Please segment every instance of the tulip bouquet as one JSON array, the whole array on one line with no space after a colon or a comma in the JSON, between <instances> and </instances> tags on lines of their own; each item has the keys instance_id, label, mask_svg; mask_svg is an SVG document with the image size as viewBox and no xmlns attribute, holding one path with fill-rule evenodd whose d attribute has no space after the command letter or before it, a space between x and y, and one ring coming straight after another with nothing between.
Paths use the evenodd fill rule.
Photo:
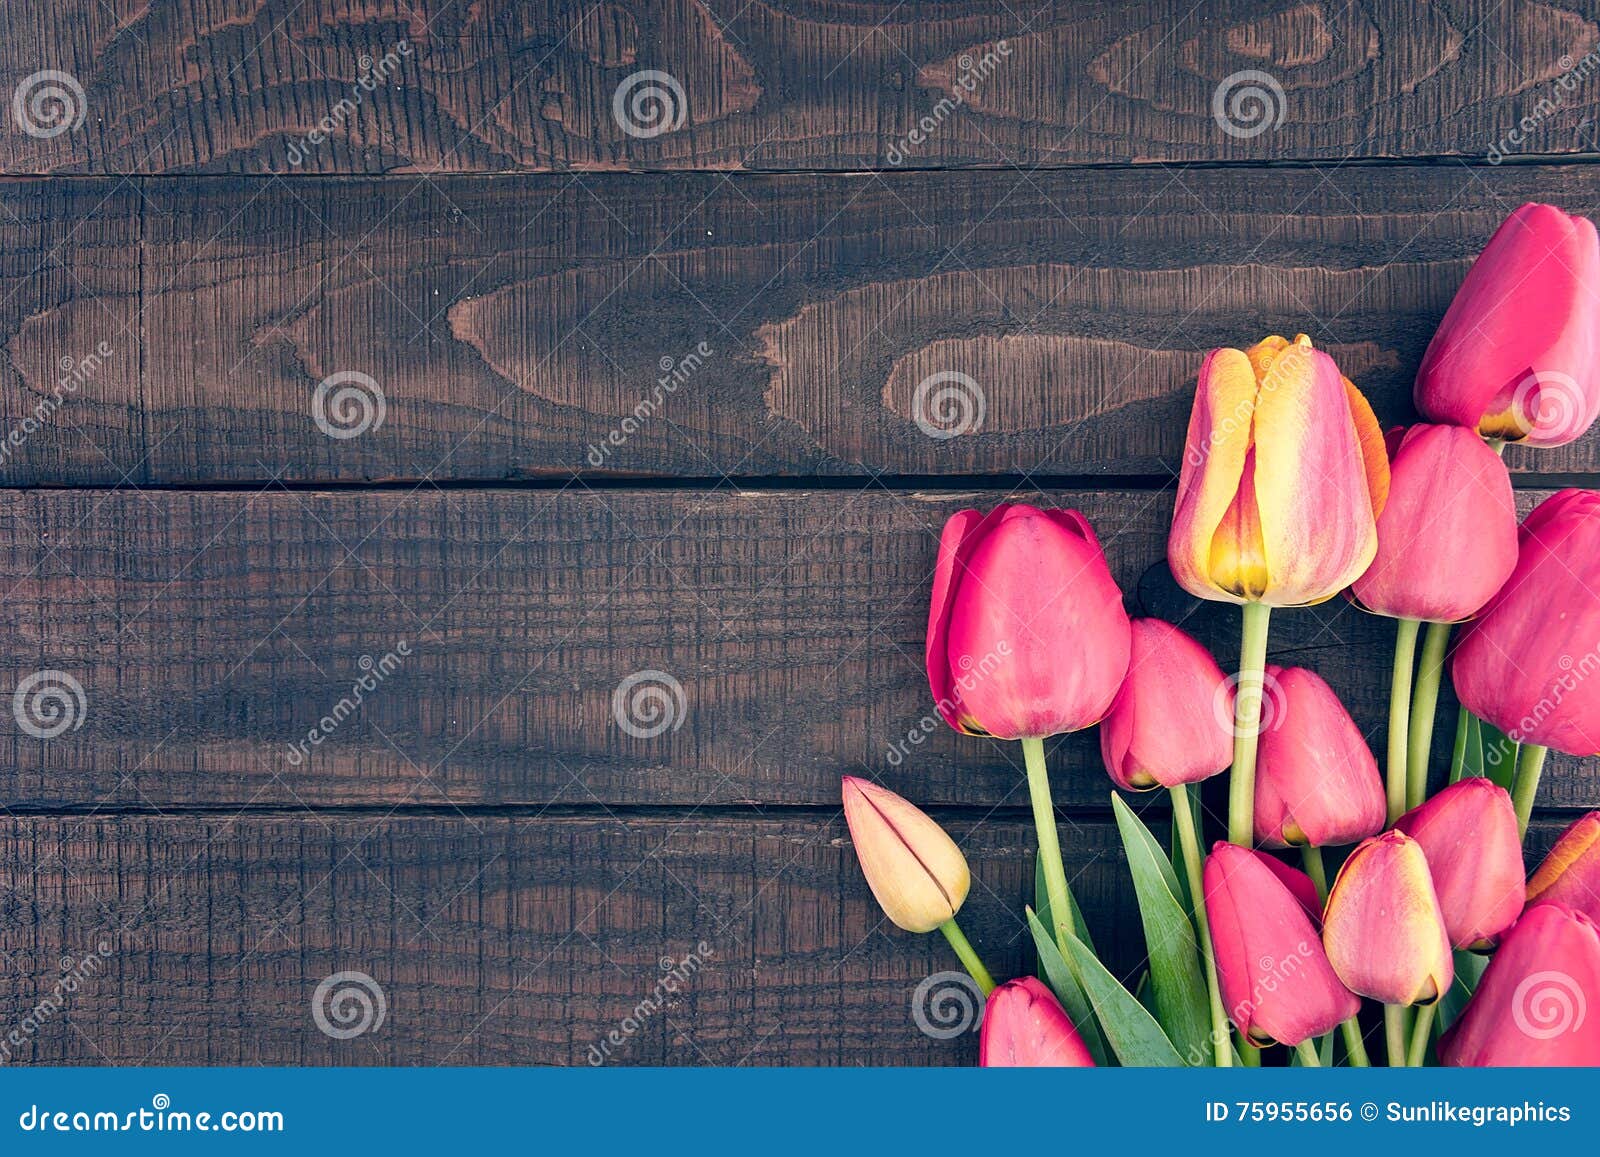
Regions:
<instances>
[{"instance_id":1,"label":"tulip bouquet","mask_svg":"<svg viewBox=\"0 0 1600 1157\"><path fill-rule=\"evenodd\" d=\"M1167 553L1173 577L1191 595L1240 607L1240 650L1232 675L1178 625L1128 616L1094 530L1079 512L1011 504L952 516L939 543L926 644L927 675L941 717L963 734L1019 742L1038 840L1034 905L1026 911L1039 973L998 984L956 922L971 881L960 847L927 815L888 789L854 776L843 781L845 814L865 878L890 920L910 932L941 931L986 999L979 1056L982 1066L1259 1065L1265 1055L1301 1065L1600 1065L1600 1016L1584 1015L1600 989L1600 811L1578 820L1528 878L1522 847L1546 752L1600 753L1600 493L1568 490L1544 501L1518 527L1504 445L1560 446L1584 434L1600 409L1600 245L1593 224L1546 205L1524 205L1506 220L1470 270L1422 361L1414 393L1423 421L1386 437L1359 389L1305 336L1210 352L1200 370ZM1171 801L1171 841L1164 846L1116 792L1111 796L1145 933L1149 967L1131 990L1100 962L1064 871L1043 741L1096 725L1110 780L1129 793L1164 789ZM1269 618L1342 595L1396 625L1383 765L1333 690L1315 671L1267 663ZM1433 766L1431 736L1446 667L1462 706L1449 765ZM1225 829L1209 848L1200 784L1227 772Z\"/></svg>"}]
</instances>

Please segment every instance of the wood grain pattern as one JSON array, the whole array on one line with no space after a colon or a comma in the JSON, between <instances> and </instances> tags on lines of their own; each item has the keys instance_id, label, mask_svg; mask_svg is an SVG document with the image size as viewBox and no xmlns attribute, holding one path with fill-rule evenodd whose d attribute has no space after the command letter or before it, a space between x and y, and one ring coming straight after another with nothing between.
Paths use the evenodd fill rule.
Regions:
<instances>
[{"instance_id":1,"label":"wood grain pattern","mask_svg":"<svg viewBox=\"0 0 1600 1157\"><path fill-rule=\"evenodd\" d=\"M526 177L451 179L146 180L137 190L99 183L0 183L0 429L26 434L1 442L0 481L9 485L547 478L576 472L686 477L1018 473L1172 475L1178 462L1195 371L1204 349L1302 329L1337 355L1389 423L1408 420L1413 370L1471 258L1514 204L1535 198L1600 215L1600 167L1505 167L1492 174L1449 166L1273 172L1235 170L783 176ZM319 382L362 374L385 401L381 422L325 403L331 437L313 418ZM1513 467L1548 472L1600 470L1594 434L1562 450L1511 453ZM983 416L959 437L929 437L960 428L963 410L941 411L937 392L967 381L983 395ZM102 342L111 352L41 420L37 410Z\"/></svg>"},{"instance_id":2,"label":"wood grain pattern","mask_svg":"<svg viewBox=\"0 0 1600 1157\"><path fill-rule=\"evenodd\" d=\"M848 169L891 166L1041 165L1088 161L1335 159L1429 154L1568 153L1594 149L1587 112L1600 94L1588 56L1600 43L1600 15L1588 0L1408 3L1401 0L1112 4L1057 2L1025 7L945 1L909 5L878 0L492 0L468 5L444 0L203 0L174 6L127 0L13 0L0 56L0 84L24 92L24 114L0 138L0 171L126 173L217 171L330 172L751 168ZM69 109L51 103L40 71L70 74Z\"/></svg>"},{"instance_id":3,"label":"wood grain pattern","mask_svg":"<svg viewBox=\"0 0 1600 1157\"><path fill-rule=\"evenodd\" d=\"M624 1026L672 965L705 943L704 964L601 1060L619 1064L974 1064L975 1037L936 1041L917 1029L910 1013L917 984L955 963L940 936L913 937L886 924L865 886L838 816L775 819L583 817L579 818L250 816L5 818L0 824L0 1033L20 1033L6 1061L60 1064L591 1064L590 1048ZM1013 816L948 821L971 861L975 883L961 921L995 973L1009 976L1030 965L1020 914L1032 891L1032 825ZM1063 830L1067 870L1099 948L1113 970L1136 981L1144 957L1116 828L1103 820ZM320 1033L310 1013L317 982L338 971L363 971L382 986L388 1010L381 1027L342 1042ZM57 980L105 947L94 972L31 1032L22 1026ZM1530 864L1552 843L1559 828L1541 820L1530 833Z\"/></svg>"},{"instance_id":4,"label":"wood grain pattern","mask_svg":"<svg viewBox=\"0 0 1600 1157\"><path fill-rule=\"evenodd\" d=\"M0 492L0 695L40 670L65 672L82 685L86 707L70 729L46 740L24 733L12 711L0 712L0 795L13 807L327 806L833 804L841 773L864 770L924 804L1024 805L1018 745L958 736L933 716L921 657L937 532L950 512L997 495L896 494L870 487L858 492L464 491L297 493ZM1237 651L1237 612L1178 592L1163 561L1170 497L1166 493L1026 492L1024 498L1083 509L1096 526L1133 607L1187 623L1228 665ZM1379 747L1393 625L1338 602L1274 617L1276 659L1316 667L1342 694ZM1061 803L1106 806L1109 789L1092 732L1053 745ZM1600 780L1592 767L1559 760L1540 798L1566 807L1600 804ZM647 696L669 680L650 676L630 717L639 735L619 727L615 697L627 677L662 671L682 689L653 704Z\"/></svg>"},{"instance_id":5,"label":"wood grain pattern","mask_svg":"<svg viewBox=\"0 0 1600 1157\"><path fill-rule=\"evenodd\" d=\"M384 817L84 818L0 820L0 946L9 958L0 989L0 1025L11 1030L48 993L63 965L108 947L104 966L12 1053L23 1063L378 1064L584 1064L613 1029L625 1035L604 1060L622 1065L974 1063L975 1037L939 1042L920 1033L910 1015L913 990L928 974L957 967L941 937L913 937L886 924L860 877L841 818L766 819L753 812L741 819ZM1028 940L1019 915L1033 888L1029 827L1009 818L951 824L972 859L976 882L962 921L997 972L1019 971ZM1115 830L1102 822L1069 833L1069 867L1105 950L1136 966L1138 940L1125 920ZM310 1014L315 986L330 973L364 971L383 987L388 1011L382 1027L354 1039L334 1041L318 1030ZM664 976L663 960L681 961L704 942L703 965L632 1033L623 1027Z\"/></svg>"}]
</instances>

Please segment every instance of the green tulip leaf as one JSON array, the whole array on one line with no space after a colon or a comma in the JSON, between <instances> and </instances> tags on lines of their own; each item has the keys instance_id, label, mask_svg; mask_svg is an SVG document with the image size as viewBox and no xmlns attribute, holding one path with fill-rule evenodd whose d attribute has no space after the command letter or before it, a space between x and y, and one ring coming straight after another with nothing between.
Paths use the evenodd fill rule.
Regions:
<instances>
[{"instance_id":1,"label":"green tulip leaf","mask_svg":"<svg viewBox=\"0 0 1600 1157\"><path fill-rule=\"evenodd\" d=\"M1435 1020L1436 1030L1441 1032L1448 1028L1463 1010L1488 966L1490 957L1466 950L1456 950L1453 955L1454 961L1454 981L1441 1001Z\"/></svg>"},{"instance_id":2,"label":"green tulip leaf","mask_svg":"<svg viewBox=\"0 0 1600 1157\"><path fill-rule=\"evenodd\" d=\"M1068 934L1063 936L1072 970L1094 1009L1109 1044L1124 1067L1184 1067L1184 1061L1158 1023L1133 995L1109 973L1091 951L1077 938ZM1036 940L1042 935L1042 926L1034 931Z\"/></svg>"},{"instance_id":3,"label":"green tulip leaf","mask_svg":"<svg viewBox=\"0 0 1600 1157\"><path fill-rule=\"evenodd\" d=\"M1048 930L1033 909L1026 909L1026 914L1035 942L1044 981L1052 989L1075 1026L1098 1066L1106 1066L1108 1056L1102 1035L1088 999L1072 970L1068 967Z\"/></svg>"},{"instance_id":4,"label":"green tulip leaf","mask_svg":"<svg viewBox=\"0 0 1600 1157\"><path fill-rule=\"evenodd\" d=\"M1042 861L1036 856L1035 861L1035 899L1034 910L1047 928L1053 927ZM1074 894L1069 885L1067 894L1076 933L1093 951L1095 947L1086 922Z\"/></svg>"},{"instance_id":5,"label":"green tulip leaf","mask_svg":"<svg viewBox=\"0 0 1600 1157\"><path fill-rule=\"evenodd\" d=\"M1196 1059L1197 1064L1209 1064L1211 1052L1209 999L1193 923L1181 900L1176 874L1154 837L1120 797L1112 796L1113 808L1134 882L1149 958L1152 996L1160 1024L1180 1055Z\"/></svg>"},{"instance_id":6,"label":"green tulip leaf","mask_svg":"<svg viewBox=\"0 0 1600 1157\"><path fill-rule=\"evenodd\" d=\"M1491 724L1467 712L1460 774L1454 778L1485 777L1509 791L1514 781L1519 745Z\"/></svg>"}]
</instances>

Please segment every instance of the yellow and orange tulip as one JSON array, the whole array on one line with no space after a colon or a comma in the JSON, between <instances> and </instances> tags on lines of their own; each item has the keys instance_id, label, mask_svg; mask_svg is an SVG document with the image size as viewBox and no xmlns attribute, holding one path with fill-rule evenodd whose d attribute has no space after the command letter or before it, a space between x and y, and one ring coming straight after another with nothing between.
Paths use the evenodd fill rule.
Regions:
<instances>
[{"instance_id":1,"label":"yellow and orange tulip","mask_svg":"<svg viewBox=\"0 0 1600 1157\"><path fill-rule=\"evenodd\" d=\"M1389 469L1382 431L1367 401L1330 358L1301 334L1292 342L1278 336L1267 337L1247 351L1225 348L1212 351L1201 367L1168 549L1169 564L1179 584L1198 597L1241 604L1257 602L1276 607L1310 605L1330 598L1363 574L1377 553L1376 519L1387 496Z\"/></svg>"}]
</instances>

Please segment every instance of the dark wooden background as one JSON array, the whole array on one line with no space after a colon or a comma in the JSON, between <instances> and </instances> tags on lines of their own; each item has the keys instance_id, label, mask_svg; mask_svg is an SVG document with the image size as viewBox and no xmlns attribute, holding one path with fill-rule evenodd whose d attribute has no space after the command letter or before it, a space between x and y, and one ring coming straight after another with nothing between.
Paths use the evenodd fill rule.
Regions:
<instances>
[{"instance_id":1,"label":"dark wooden background","mask_svg":"<svg viewBox=\"0 0 1600 1157\"><path fill-rule=\"evenodd\" d=\"M51 137L23 131L26 103L0 124L0 438L0 700L41 669L69 673L85 692L71 728L41 740L0 709L0 1056L15 1063L580 1063L656 987L662 964L707 944L707 964L613 1053L613 1064L971 1063L974 1039L930 1040L910 1016L916 983L953 965L942 943L887 926L860 879L836 802L840 774L867 774L934 810L963 841L976 878L963 922L998 972L1024 968L1032 838L1017 749L938 730L898 764L888 751L931 710L920 658L933 544L950 511L1007 497L1079 506L1095 521L1134 608L1183 619L1231 663L1235 616L1181 597L1164 576L1164 536L1193 374L1204 348L1303 330L1336 355L1390 423L1407 420L1415 364L1470 259L1505 213L1529 198L1600 216L1593 124L1600 76L1600 4L1532 1L1082 4L738 0L513 3L506 0L9 0L0 17L0 97L65 71L81 124ZM1051 745L1070 870L1099 943L1120 971L1139 968L1130 897L1092 736ZM1276 616L1275 657L1320 669L1377 739L1390 627L1336 604ZM346 969L371 974L388 999L383 1026L342 1042L317 1030L310 1007L319 980ZM913 421L916 385L936 371L968 374L987 401L976 432L934 440ZM684 689L680 726L647 740L618 728L612 692L640 669L667 671ZM366 374L385 398L383 424L339 440L312 420L317 383L340 372ZM613 113L613 95L642 69L668 73L682 90L682 124L655 137L630 136ZM1239 71L1266 72L1282 90L1276 127L1234 136L1212 115L1213 93ZM1508 454L1525 495L1600 475L1595 436L1561 450ZM1546 779L1535 845L1600 796L1595 768L1560 759ZM290 746L400 642L411 653L322 746L295 760ZM588 459L674 362L705 347L702 364L597 467ZM104 944L105 965L40 1017L58 977ZM35 411L73 373L82 381L42 420ZM345 99L342 121L320 145L305 138Z\"/></svg>"}]
</instances>

